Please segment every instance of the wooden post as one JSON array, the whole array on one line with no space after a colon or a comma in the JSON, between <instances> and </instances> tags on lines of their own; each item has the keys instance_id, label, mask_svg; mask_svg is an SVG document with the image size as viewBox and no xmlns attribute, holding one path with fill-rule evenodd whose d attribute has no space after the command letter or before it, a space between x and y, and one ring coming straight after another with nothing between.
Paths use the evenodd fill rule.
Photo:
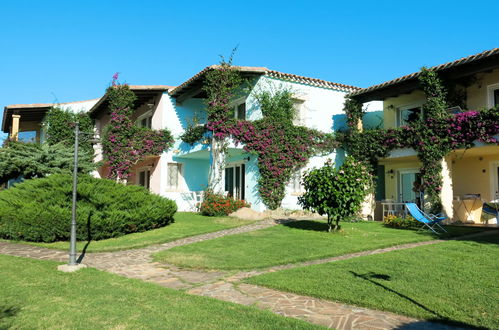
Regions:
<instances>
[{"instance_id":1,"label":"wooden post","mask_svg":"<svg viewBox=\"0 0 499 330\"><path fill-rule=\"evenodd\" d=\"M21 116L17 114L13 114L12 117L12 123L11 130L9 138L14 141L17 141L18 139L19 128L20 118Z\"/></svg>"}]
</instances>

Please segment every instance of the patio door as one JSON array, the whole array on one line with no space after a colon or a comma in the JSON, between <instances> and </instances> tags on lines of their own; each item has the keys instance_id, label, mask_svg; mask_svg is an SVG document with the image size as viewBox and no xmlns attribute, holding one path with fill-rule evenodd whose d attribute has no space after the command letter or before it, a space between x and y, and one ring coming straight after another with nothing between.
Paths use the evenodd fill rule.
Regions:
<instances>
[{"instance_id":1,"label":"patio door","mask_svg":"<svg viewBox=\"0 0 499 330\"><path fill-rule=\"evenodd\" d=\"M411 202L415 203L421 206L421 197L419 192L417 191L419 186L421 183L421 177L417 169L409 169L405 170L400 170L398 173L398 191L399 201L404 203Z\"/></svg>"},{"instance_id":2,"label":"patio door","mask_svg":"<svg viewBox=\"0 0 499 330\"><path fill-rule=\"evenodd\" d=\"M491 199L494 200L498 200L499 198L499 163L495 161L492 165L491 180L492 178L492 194Z\"/></svg>"},{"instance_id":3,"label":"patio door","mask_svg":"<svg viewBox=\"0 0 499 330\"><path fill-rule=\"evenodd\" d=\"M237 199L245 200L245 164L238 164L228 167L226 167L225 172L225 190L228 196L231 196Z\"/></svg>"}]
</instances>

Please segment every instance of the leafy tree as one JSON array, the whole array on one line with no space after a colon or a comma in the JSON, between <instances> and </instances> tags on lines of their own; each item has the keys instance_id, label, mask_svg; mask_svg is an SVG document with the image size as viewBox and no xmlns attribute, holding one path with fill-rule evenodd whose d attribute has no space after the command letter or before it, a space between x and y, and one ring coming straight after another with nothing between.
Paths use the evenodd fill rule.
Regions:
<instances>
[{"instance_id":1,"label":"leafy tree","mask_svg":"<svg viewBox=\"0 0 499 330\"><path fill-rule=\"evenodd\" d=\"M53 145L45 144L26 143L20 142L8 141L0 151L0 184L21 176L26 179L46 176L50 174L61 173L71 173L73 166L73 148L66 146L62 143ZM79 154L79 166L78 171L81 173L90 173L97 165L92 162L93 154L82 150Z\"/></svg>"},{"instance_id":2,"label":"leafy tree","mask_svg":"<svg viewBox=\"0 0 499 330\"><path fill-rule=\"evenodd\" d=\"M372 178L366 166L351 157L347 157L343 165L337 169L330 160L321 168L314 169L305 174L303 181L304 187L306 192L299 198L299 203L304 209L313 211L323 215L327 215L328 227L328 231L331 232L333 221L335 222L334 229L336 231L340 228L339 221L352 216L358 213L364 200L372 185Z\"/></svg>"},{"instance_id":3,"label":"leafy tree","mask_svg":"<svg viewBox=\"0 0 499 330\"><path fill-rule=\"evenodd\" d=\"M64 110L57 107L52 107L46 114L42 124L45 134L45 139L46 143L53 145L62 143L66 146L73 146L74 142L74 123L78 121L80 132L85 133L93 133L94 122L86 112L79 112L75 113L69 110ZM87 138L80 141L79 149L89 152L93 152L93 148L91 143Z\"/></svg>"}]
</instances>

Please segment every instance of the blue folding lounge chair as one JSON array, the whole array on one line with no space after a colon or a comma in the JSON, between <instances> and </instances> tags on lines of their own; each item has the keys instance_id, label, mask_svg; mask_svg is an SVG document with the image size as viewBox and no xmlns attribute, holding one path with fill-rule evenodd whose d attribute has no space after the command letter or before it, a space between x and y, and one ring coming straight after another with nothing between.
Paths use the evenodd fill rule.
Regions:
<instances>
[{"instance_id":1,"label":"blue folding lounge chair","mask_svg":"<svg viewBox=\"0 0 499 330\"><path fill-rule=\"evenodd\" d=\"M418 206L414 203L406 203L405 206L413 218L423 224L421 228L420 227L418 231L422 229L428 229L437 234L441 234L436 231L440 228L443 232L447 232L439 223L448 218L445 216L439 215L427 214L420 210Z\"/></svg>"}]
</instances>

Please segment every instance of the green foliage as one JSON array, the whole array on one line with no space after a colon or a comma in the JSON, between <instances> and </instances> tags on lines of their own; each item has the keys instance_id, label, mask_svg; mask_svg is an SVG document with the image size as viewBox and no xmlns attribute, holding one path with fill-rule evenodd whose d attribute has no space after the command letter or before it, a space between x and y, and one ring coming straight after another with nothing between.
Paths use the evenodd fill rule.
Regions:
<instances>
[{"instance_id":1,"label":"green foliage","mask_svg":"<svg viewBox=\"0 0 499 330\"><path fill-rule=\"evenodd\" d=\"M306 192L298 199L299 203L305 209L317 212L321 215L327 215L329 230L331 232L332 222L335 221L335 230L339 229L339 221L357 214L360 210L363 201L372 186L372 178L367 169L362 163L357 161L350 156L345 159L344 163L338 170L330 161L321 168L312 170L305 174L303 181L304 188Z\"/></svg>"},{"instance_id":2,"label":"green foliage","mask_svg":"<svg viewBox=\"0 0 499 330\"><path fill-rule=\"evenodd\" d=\"M359 122L362 119L364 112L362 103L350 98L346 98L345 101L344 106L344 110L346 114L348 127L353 131L357 131Z\"/></svg>"},{"instance_id":3,"label":"green foliage","mask_svg":"<svg viewBox=\"0 0 499 330\"><path fill-rule=\"evenodd\" d=\"M80 133L93 133L94 123L88 114L89 113L82 112L76 113L56 107L52 107L47 113L42 123L43 128L46 136L46 142L51 145L59 144L61 143L69 147L74 146L74 123L78 121ZM79 148L89 153L93 153L93 148L91 143L88 138L80 138Z\"/></svg>"},{"instance_id":4,"label":"green foliage","mask_svg":"<svg viewBox=\"0 0 499 330\"><path fill-rule=\"evenodd\" d=\"M109 180L93 178L87 175L80 175L78 185L77 240L91 239L96 240L114 237L118 237L129 233L140 232L164 226L171 222L177 208L175 202L151 193L142 187L136 186L126 186ZM69 239L71 216L72 186L72 177L68 175L55 174L45 178L27 180L9 189L0 192L0 237L8 239L50 242Z\"/></svg>"},{"instance_id":5,"label":"green foliage","mask_svg":"<svg viewBox=\"0 0 499 330\"><path fill-rule=\"evenodd\" d=\"M219 65L206 73L205 81L203 88L207 95L208 129L213 132L213 139L224 140L226 136L222 134L217 134L231 119L231 109L230 104L236 93L236 89L244 82L237 68L232 65L234 51L227 61L222 57Z\"/></svg>"},{"instance_id":6,"label":"green foliage","mask_svg":"<svg viewBox=\"0 0 499 330\"><path fill-rule=\"evenodd\" d=\"M439 77L437 72L423 67L418 78L422 89L426 96L426 101L422 107L423 115L423 119L427 119L431 118L436 119L443 119L449 116L446 110L448 107L446 100L447 94L442 81Z\"/></svg>"},{"instance_id":7,"label":"green foliage","mask_svg":"<svg viewBox=\"0 0 499 330\"><path fill-rule=\"evenodd\" d=\"M25 179L38 178L57 173L71 173L74 165L74 151L72 147L65 146L63 143L53 145L45 144L25 143L21 142L8 141L0 151L0 184L12 179L22 176ZM80 149L79 156L78 173L90 173L97 166L92 162L93 154Z\"/></svg>"},{"instance_id":8,"label":"green foliage","mask_svg":"<svg viewBox=\"0 0 499 330\"><path fill-rule=\"evenodd\" d=\"M184 142L189 144L192 145L200 141L204 138L206 131L207 131L205 126L203 125L199 126L195 125L190 125L187 129L180 137L180 139Z\"/></svg>"},{"instance_id":9,"label":"green foliage","mask_svg":"<svg viewBox=\"0 0 499 330\"><path fill-rule=\"evenodd\" d=\"M375 169L379 158L387 157L391 150L399 148L414 148L422 165L420 171L424 192L432 213L438 213L441 209L441 202L440 195L442 188L442 159L453 150L473 147L476 140L486 143L499 144L494 136L499 133L499 109L484 109L480 111L469 111L453 115L449 115L446 110L448 108L446 100L447 94L442 82L436 72L423 68L419 78L421 87L426 95L426 102L423 106L423 118L412 122L407 126L396 129L379 129L360 132L352 130L337 136L347 150L349 154L371 166L371 172Z\"/></svg>"},{"instance_id":10,"label":"green foliage","mask_svg":"<svg viewBox=\"0 0 499 330\"><path fill-rule=\"evenodd\" d=\"M221 194L216 194L210 191L211 190L206 190L204 193L203 201L200 206L200 214L208 216L226 216L234 212L243 207L250 207L244 200L239 200L229 196L225 196Z\"/></svg>"},{"instance_id":11,"label":"green foliage","mask_svg":"<svg viewBox=\"0 0 499 330\"><path fill-rule=\"evenodd\" d=\"M294 107L294 103L292 97L292 92L287 89L283 89L275 92L267 91L261 91L260 93L256 93L255 97L261 108L264 118L280 122L286 122L289 126L296 115L296 111Z\"/></svg>"},{"instance_id":12,"label":"green foliage","mask_svg":"<svg viewBox=\"0 0 499 330\"><path fill-rule=\"evenodd\" d=\"M161 130L154 130L147 128L142 128L135 125L131 118L133 113L133 105L136 99L135 95L126 84L121 85L116 83L117 75L115 75L112 86L107 89L106 93L109 104L109 112L111 117L110 124L104 134L102 142L104 154L106 158L106 164L109 165L109 173L108 178L115 179L126 179L130 174L131 168L145 156L158 155L172 147L174 141L173 137L169 131L165 129Z\"/></svg>"},{"instance_id":13,"label":"green foliage","mask_svg":"<svg viewBox=\"0 0 499 330\"><path fill-rule=\"evenodd\" d=\"M400 228L413 228L417 226L419 222L418 222L412 217L411 216L401 217L393 215L389 215L384 217L383 222L384 225L389 227Z\"/></svg>"}]
</instances>

